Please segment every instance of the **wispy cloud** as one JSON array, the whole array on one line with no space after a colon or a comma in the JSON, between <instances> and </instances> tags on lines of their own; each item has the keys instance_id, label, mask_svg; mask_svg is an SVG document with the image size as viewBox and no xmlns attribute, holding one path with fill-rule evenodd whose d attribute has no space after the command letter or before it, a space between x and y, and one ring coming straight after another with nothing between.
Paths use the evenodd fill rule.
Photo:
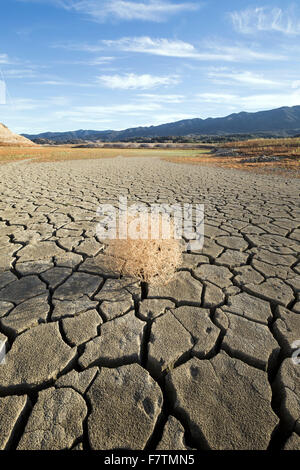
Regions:
<instances>
[{"instance_id":1,"label":"wispy cloud","mask_svg":"<svg viewBox=\"0 0 300 470\"><path fill-rule=\"evenodd\" d=\"M262 75L248 71L237 72L231 71L233 72L209 72L208 76L214 80L214 82L230 83L235 82L248 86L262 87L264 88L277 87L282 86L283 82L278 80L274 80L269 78L267 78Z\"/></svg>"},{"instance_id":2,"label":"wispy cloud","mask_svg":"<svg viewBox=\"0 0 300 470\"><path fill-rule=\"evenodd\" d=\"M202 7L202 3L198 2L196 3L183 1L178 3L170 0L149 0L145 1L115 0L30 0L18 0L25 2L37 2L41 3L46 1L66 10L73 11L86 15L95 21L102 22L113 19L122 20L137 20L159 22L165 21L171 16L185 12L189 12L197 10Z\"/></svg>"},{"instance_id":3,"label":"wispy cloud","mask_svg":"<svg viewBox=\"0 0 300 470\"><path fill-rule=\"evenodd\" d=\"M33 82L30 83L36 85L55 86L60 86L67 87L71 86L87 88L87 87L96 86L91 83L86 83L73 81L69 80L59 79L52 79L48 80L41 80Z\"/></svg>"},{"instance_id":4,"label":"wispy cloud","mask_svg":"<svg viewBox=\"0 0 300 470\"><path fill-rule=\"evenodd\" d=\"M0 54L0 64L5 64L9 63L8 55L6 54Z\"/></svg>"},{"instance_id":5,"label":"wispy cloud","mask_svg":"<svg viewBox=\"0 0 300 470\"><path fill-rule=\"evenodd\" d=\"M108 56L98 56L100 57L91 58L87 58L83 60L65 60L67 59L54 61L53 64L66 65L71 65L90 66L96 66L94 67L101 66L105 66L105 70L113 68L111 66L112 62L116 59L116 57Z\"/></svg>"},{"instance_id":6,"label":"wispy cloud","mask_svg":"<svg viewBox=\"0 0 300 470\"><path fill-rule=\"evenodd\" d=\"M150 121L146 124L142 124L145 125L157 125L178 121L188 119L198 118L200 114L196 113L179 113L173 112L175 113L161 113L154 115L156 116L151 117L151 121Z\"/></svg>"},{"instance_id":7,"label":"wispy cloud","mask_svg":"<svg viewBox=\"0 0 300 470\"><path fill-rule=\"evenodd\" d=\"M237 98L237 95L225 93L202 93L200 94L196 94L195 98L199 101L206 103L230 103Z\"/></svg>"},{"instance_id":8,"label":"wispy cloud","mask_svg":"<svg viewBox=\"0 0 300 470\"><path fill-rule=\"evenodd\" d=\"M154 39L145 35L144 37L132 37L134 38L127 37L115 40L103 40L102 44L108 47L119 50L129 52L147 53L156 55L172 57L189 58L198 58L199 54L196 49L192 44L179 40L171 40L164 38L158 38Z\"/></svg>"},{"instance_id":9,"label":"wispy cloud","mask_svg":"<svg viewBox=\"0 0 300 470\"><path fill-rule=\"evenodd\" d=\"M227 106L229 105L237 110L255 111L260 110L276 108L283 106L291 106L300 105L300 89L293 92L294 93L287 92L252 94L247 94L247 96L243 96L238 94L208 93L196 94L195 99L202 103L216 104L220 108L223 104Z\"/></svg>"},{"instance_id":10,"label":"wispy cloud","mask_svg":"<svg viewBox=\"0 0 300 470\"><path fill-rule=\"evenodd\" d=\"M111 40L103 40L95 44L78 44L74 43L54 44L53 47L77 51L84 51L94 53L101 51L107 48L119 51L149 54L153 55L178 58L193 59L201 61L238 62L243 62L259 60L286 60L285 56L277 52L273 52L250 48L242 44L227 45L213 41L204 41L200 46L201 50L197 49L193 44L180 40L176 40L164 38L152 38L148 36L140 37L127 37Z\"/></svg>"},{"instance_id":11,"label":"wispy cloud","mask_svg":"<svg viewBox=\"0 0 300 470\"><path fill-rule=\"evenodd\" d=\"M14 112L18 112L36 110L48 108L61 106L68 107L70 103L68 98L64 96L56 96L48 98L43 99L23 98L13 98L10 103L7 103L7 109ZM42 117L40 116L39 120Z\"/></svg>"},{"instance_id":12,"label":"wispy cloud","mask_svg":"<svg viewBox=\"0 0 300 470\"><path fill-rule=\"evenodd\" d=\"M149 100L149 101L158 103L177 104L181 103L186 100L184 95L176 94L158 94L142 93L138 95L138 98L145 100Z\"/></svg>"},{"instance_id":13,"label":"wispy cloud","mask_svg":"<svg viewBox=\"0 0 300 470\"><path fill-rule=\"evenodd\" d=\"M138 20L159 22L167 20L169 16L187 11L192 11L196 10L201 6L194 3L185 2L177 3L166 0L151 0L142 2L118 0L109 0L105 2L91 1L86 0L73 2L71 8L89 15L95 20L101 22L112 17L123 20Z\"/></svg>"},{"instance_id":14,"label":"wispy cloud","mask_svg":"<svg viewBox=\"0 0 300 470\"><path fill-rule=\"evenodd\" d=\"M29 68L18 68L14 69L6 69L5 72L5 78L20 79L33 78L37 76L37 74L36 70Z\"/></svg>"},{"instance_id":15,"label":"wispy cloud","mask_svg":"<svg viewBox=\"0 0 300 470\"><path fill-rule=\"evenodd\" d=\"M291 36L300 34L300 18L298 13L292 9L284 10L280 8L260 7L252 9L248 9L241 11L235 11L230 14L234 27L238 32L246 34L252 34L261 31L279 32Z\"/></svg>"},{"instance_id":16,"label":"wispy cloud","mask_svg":"<svg viewBox=\"0 0 300 470\"><path fill-rule=\"evenodd\" d=\"M193 113L165 112L158 104L142 103L131 103L133 104L106 106L88 106L78 107L66 110L58 111L54 114L57 119L66 119L75 122L85 122L106 123L114 122L115 118L119 120L119 116L124 116L139 117L139 125L156 125L199 116Z\"/></svg>"},{"instance_id":17,"label":"wispy cloud","mask_svg":"<svg viewBox=\"0 0 300 470\"><path fill-rule=\"evenodd\" d=\"M86 61L85 64L86 65L94 66L110 64L111 62L115 60L115 57L109 56L100 56L102 57L98 57L89 61Z\"/></svg>"},{"instance_id":18,"label":"wispy cloud","mask_svg":"<svg viewBox=\"0 0 300 470\"><path fill-rule=\"evenodd\" d=\"M149 89L154 88L158 86L165 86L177 84L181 80L176 76L157 76L146 74L139 75L132 73L126 73L128 74L120 75L117 74L113 75L102 75L98 77L99 82L106 87L114 89Z\"/></svg>"},{"instance_id":19,"label":"wispy cloud","mask_svg":"<svg viewBox=\"0 0 300 470\"><path fill-rule=\"evenodd\" d=\"M135 101L123 104L117 104L111 103L107 105L73 105L74 100L70 100L64 96L54 96L42 100L38 99L32 99L16 98L10 105L6 105L6 113L8 125L11 118L16 123L11 127L18 132L34 133L46 131L50 129L55 130L62 130L61 125L67 122L66 131L72 124L84 126L93 123L99 128L99 126L105 128L109 125L112 128L118 129L125 128L128 122L128 118L137 119L139 123L147 119L154 119L162 109L161 105L157 103ZM39 116L38 122L36 119L37 112ZM30 115L29 111L35 114ZM122 118L122 124L119 123Z\"/></svg>"},{"instance_id":20,"label":"wispy cloud","mask_svg":"<svg viewBox=\"0 0 300 470\"><path fill-rule=\"evenodd\" d=\"M300 80L296 80L292 82L292 89L299 89L300 87Z\"/></svg>"},{"instance_id":21,"label":"wispy cloud","mask_svg":"<svg viewBox=\"0 0 300 470\"><path fill-rule=\"evenodd\" d=\"M79 106L67 109L62 110L55 112L55 116L59 119L68 119L76 121L82 119L80 120L84 121L88 115L89 118L94 120L98 119L105 120L122 115L131 116L142 116L146 113L152 112L156 112L161 109L160 105L155 103L130 103L128 104L117 104L98 106Z\"/></svg>"},{"instance_id":22,"label":"wispy cloud","mask_svg":"<svg viewBox=\"0 0 300 470\"><path fill-rule=\"evenodd\" d=\"M224 60L235 62L245 62L261 60L262 61L270 61L285 60L288 58L277 51L273 52L264 48L258 49L253 46L251 48L241 43L237 42L233 45L227 45L220 42L212 41L207 41L203 43L203 47L207 47L208 50L212 50L215 54L219 54L224 55L225 59Z\"/></svg>"}]
</instances>

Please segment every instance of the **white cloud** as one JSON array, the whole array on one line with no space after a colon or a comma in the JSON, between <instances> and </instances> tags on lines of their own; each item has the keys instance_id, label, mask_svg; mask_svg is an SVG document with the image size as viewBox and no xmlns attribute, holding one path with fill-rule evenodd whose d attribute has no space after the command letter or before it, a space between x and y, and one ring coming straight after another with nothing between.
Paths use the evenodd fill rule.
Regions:
<instances>
[{"instance_id":1,"label":"white cloud","mask_svg":"<svg viewBox=\"0 0 300 470\"><path fill-rule=\"evenodd\" d=\"M160 105L155 103L132 103L128 104L124 104L95 106L80 106L67 109L55 112L55 116L59 119L81 120L85 121L86 116L93 120L99 119L106 120L108 115L109 119L113 117L119 117L120 115L133 116L142 116L146 113L156 112L161 109Z\"/></svg>"},{"instance_id":2,"label":"white cloud","mask_svg":"<svg viewBox=\"0 0 300 470\"><path fill-rule=\"evenodd\" d=\"M35 70L33 69L23 68L25 69L22 68L18 69L6 69L5 72L5 77L7 78L20 79L33 78L37 76L37 74Z\"/></svg>"},{"instance_id":3,"label":"white cloud","mask_svg":"<svg viewBox=\"0 0 300 470\"><path fill-rule=\"evenodd\" d=\"M48 98L42 99L20 98L15 98L14 96L10 103L7 103L6 107L9 112L20 112L25 111L36 110L44 108L63 106L69 106L69 101L67 97L61 96L56 96ZM41 116L39 116L40 121Z\"/></svg>"},{"instance_id":4,"label":"white cloud","mask_svg":"<svg viewBox=\"0 0 300 470\"><path fill-rule=\"evenodd\" d=\"M265 78L264 76L247 71L241 72L229 72L225 73L221 72L209 72L209 77L213 78L215 82L223 82L225 79L225 83L229 83L236 82L246 85L250 85L262 87L277 87L283 85L283 82L281 81Z\"/></svg>"},{"instance_id":5,"label":"white cloud","mask_svg":"<svg viewBox=\"0 0 300 470\"><path fill-rule=\"evenodd\" d=\"M300 105L300 89L292 93L285 92L281 93L263 94L259 94L243 96L237 94L209 93L197 94L196 98L199 102L215 104L219 107L224 104L226 105L230 105L237 110L253 111L278 108L282 106L293 106Z\"/></svg>"},{"instance_id":6,"label":"white cloud","mask_svg":"<svg viewBox=\"0 0 300 470\"><path fill-rule=\"evenodd\" d=\"M196 94L196 99L200 101L211 103L219 102L222 103L230 103L237 98L237 96L232 94L218 93L203 93L199 94Z\"/></svg>"},{"instance_id":7,"label":"white cloud","mask_svg":"<svg viewBox=\"0 0 300 470\"><path fill-rule=\"evenodd\" d=\"M238 43L234 45L227 45L222 43L207 41L202 45L209 50L211 50L216 54L221 54L226 58L223 60L234 61L239 61L243 62L259 60L275 61L276 60L286 60L286 56L282 55L277 52L273 52L264 50L259 50L245 46L242 44Z\"/></svg>"},{"instance_id":8,"label":"white cloud","mask_svg":"<svg viewBox=\"0 0 300 470\"><path fill-rule=\"evenodd\" d=\"M184 2L180 3L176 3L166 0L157 0L139 1L109 0L103 3L95 0L73 1L71 8L77 11L87 14L97 21L103 21L108 18L114 17L123 20L133 20L154 21L158 22L167 20L168 17L174 14L178 14L184 11L192 11L197 9L200 7L194 3Z\"/></svg>"},{"instance_id":9,"label":"white cloud","mask_svg":"<svg viewBox=\"0 0 300 470\"><path fill-rule=\"evenodd\" d=\"M69 80L57 79L52 79L48 80L41 80L33 82L30 83L36 85L56 86L72 86L81 87L85 88L95 86L95 85L88 83L77 82Z\"/></svg>"},{"instance_id":10,"label":"white cloud","mask_svg":"<svg viewBox=\"0 0 300 470\"><path fill-rule=\"evenodd\" d=\"M285 57L277 53L254 50L239 44L230 46L210 41L204 42L201 46L201 52L195 48L192 44L179 40L171 40L164 38L152 38L145 36L143 37L123 38L116 40L103 40L102 44L108 47L127 52L147 53L155 55L182 58L188 58L205 61L237 61L266 60L283 60ZM102 48L101 43L100 45L90 46L86 45L80 46L81 50L85 50L91 52L95 52Z\"/></svg>"},{"instance_id":11,"label":"white cloud","mask_svg":"<svg viewBox=\"0 0 300 470\"><path fill-rule=\"evenodd\" d=\"M9 112L7 114L8 116L10 112L19 112L36 110L40 108L41 108L41 104L37 101L32 99L14 98L13 101L10 99L6 102L4 110Z\"/></svg>"},{"instance_id":12,"label":"white cloud","mask_svg":"<svg viewBox=\"0 0 300 470\"><path fill-rule=\"evenodd\" d=\"M233 24L236 30L242 33L251 34L261 31L279 32L291 36L300 34L300 19L292 9L284 10L280 8L259 7L252 9L248 9L239 12L235 11L230 14Z\"/></svg>"},{"instance_id":13,"label":"white cloud","mask_svg":"<svg viewBox=\"0 0 300 470\"><path fill-rule=\"evenodd\" d=\"M8 55L6 54L0 54L0 64L5 64L9 63L8 59Z\"/></svg>"},{"instance_id":14,"label":"white cloud","mask_svg":"<svg viewBox=\"0 0 300 470\"><path fill-rule=\"evenodd\" d=\"M145 93L137 95L139 98L149 100L153 102L161 103L176 104L181 103L185 100L185 96L184 95L174 94L175 95L166 94L160 95L162 94L150 94Z\"/></svg>"},{"instance_id":15,"label":"white cloud","mask_svg":"<svg viewBox=\"0 0 300 470\"><path fill-rule=\"evenodd\" d=\"M181 13L185 11L189 12L197 10L202 7L202 3L195 3L183 1L180 3L169 0L146 0L142 1L126 0L46 0L47 2L63 8L66 10L73 11L87 15L93 20L101 23L107 19L130 20L136 20L160 22L167 20L169 16ZM41 3L46 1L44 0L18 0L25 2L32 2Z\"/></svg>"},{"instance_id":16,"label":"white cloud","mask_svg":"<svg viewBox=\"0 0 300 470\"><path fill-rule=\"evenodd\" d=\"M106 48L110 48L115 50L129 52L147 53L155 55L172 57L187 58L200 58L199 54L195 47L191 44L180 40L171 40L164 38L151 38L147 36L141 37L126 37L114 40L103 40L95 44L79 44L73 43L55 44L51 47L57 48L61 48L76 51L84 51L94 53L102 51ZM203 55L208 56L208 53Z\"/></svg>"},{"instance_id":17,"label":"white cloud","mask_svg":"<svg viewBox=\"0 0 300 470\"><path fill-rule=\"evenodd\" d=\"M152 122L147 125L157 125L169 123L187 119L199 118L199 113L195 114L189 113L190 114L184 113L169 113L165 114L160 114L153 116Z\"/></svg>"},{"instance_id":18,"label":"white cloud","mask_svg":"<svg viewBox=\"0 0 300 470\"><path fill-rule=\"evenodd\" d=\"M117 40L103 40L102 43L106 46L114 48L118 50L125 51L145 53L148 53L156 55L174 57L190 57L194 58L198 57L198 53L193 45L180 40L171 40L164 38L153 39L146 36L144 37L124 38Z\"/></svg>"},{"instance_id":19,"label":"white cloud","mask_svg":"<svg viewBox=\"0 0 300 470\"><path fill-rule=\"evenodd\" d=\"M159 86L164 86L173 85L179 83L179 78L175 76L157 76L146 74L139 75L132 73L126 73L128 74L120 75L117 74L113 75L102 75L98 77L98 80L106 87L114 89L148 89L153 88Z\"/></svg>"},{"instance_id":20,"label":"white cloud","mask_svg":"<svg viewBox=\"0 0 300 470\"><path fill-rule=\"evenodd\" d=\"M138 37L125 37L118 39L106 39L94 44L74 43L69 42L52 44L52 47L65 49L73 51L83 51L91 53L96 53L108 49L124 52L128 52L149 54L159 56L198 60L200 61L237 62L246 62L260 60L266 60L270 61L279 60L286 60L288 56L279 53L251 48L239 43L232 45L228 45L214 41L203 41L200 45L198 49L192 44L181 40L176 40L165 38L152 38L148 36L142 36Z\"/></svg>"},{"instance_id":21,"label":"white cloud","mask_svg":"<svg viewBox=\"0 0 300 470\"><path fill-rule=\"evenodd\" d=\"M296 80L292 82L292 89L296 89L300 88L300 80Z\"/></svg>"},{"instance_id":22,"label":"white cloud","mask_svg":"<svg viewBox=\"0 0 300 470\"><path fill-rule=\"evenodd\" d=\"M53 64L66 65L71 65L90 66L103 66L101 67L102 69L105 65L105 70L112 70L111 64L116 58L117 57L107 56L100 56L95 58L80 60L58 60L54 62L53 63ZM68 49L68 46L64 48Z\"/></svg>"},{"instance_id":23,"label":"white cloud","mask_svg":"<svg viewBox=\"0 0 300 470\"><path fill-rule=\"evenodd\" d=\"M110 63L115 60L115 57L107 56L102 56L86 62L85 64L87 65L96 66L101 65L105 65Z\"/></svg>"}]
</instances>

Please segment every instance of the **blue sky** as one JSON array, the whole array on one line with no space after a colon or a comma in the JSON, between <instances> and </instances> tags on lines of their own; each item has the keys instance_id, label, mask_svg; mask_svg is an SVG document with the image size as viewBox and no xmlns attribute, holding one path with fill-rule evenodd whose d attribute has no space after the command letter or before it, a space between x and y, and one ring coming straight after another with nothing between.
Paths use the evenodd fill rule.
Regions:
<instances>
[{"instance_id":1,"label":"blue sky","mask_svg":"<svg viewBox=\"0 0 300 470\"><path fill-rule=\"evenodd\" d=\"M281 1L216 0L1 0L0 57L0 79L5 81L7 89L7 104L0 104L0 121L16 132L37 133L47 131L60 131L80 129L121 129L142 125L154 125L194 117L215 117L241 111L255 111L283 106L300 105L300 4Z\"/></svg>"}]
</instances>

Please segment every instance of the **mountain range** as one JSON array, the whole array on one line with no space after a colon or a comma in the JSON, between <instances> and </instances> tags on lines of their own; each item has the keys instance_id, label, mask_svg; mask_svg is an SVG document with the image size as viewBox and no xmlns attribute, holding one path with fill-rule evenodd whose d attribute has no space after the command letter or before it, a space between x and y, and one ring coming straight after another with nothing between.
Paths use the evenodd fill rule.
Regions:
<instances>
[{"instance_id":1,"label":"mountain range","mask_svg":"<svg viewBox=\"0 0 300 470\"><path fill-rule=\"evenodd\" d=\"M23 136L32 140L39 139L45 139L54 141L58 143L63 143L74 140L95 141L117 141L128 140L141 137L148 138L171 136L187 136L214 135L218 136L236 134L272 133L275 135L294 135L300 132L300 106L294 106L292 107L283 107L271 110L255 112L251 113L247 112L243 112L231 114L225 117L201 119L201 118L188 119L156 126L129 128L121 131L107 130L103 131L87 130L82 130L62 132L47 132L35 135L29 134L23 134Z\"/></svg>"}]
</instances>

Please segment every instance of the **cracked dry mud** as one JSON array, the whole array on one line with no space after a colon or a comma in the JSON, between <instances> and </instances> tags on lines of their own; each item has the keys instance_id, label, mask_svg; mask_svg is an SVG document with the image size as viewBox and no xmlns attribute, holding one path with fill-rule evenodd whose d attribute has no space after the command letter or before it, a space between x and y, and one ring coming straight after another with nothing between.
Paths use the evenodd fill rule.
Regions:
<instances>
[{"instance_id":1,"label":"cracked dry mud","mask_svg":"<svg viewBox=\"0 0 300 470\"><path fill-rule=\"evenodd\" d=\"M223 169L174 164L154 158L121 158L112 159L34 164L28 161L1 165L0 203L0 340L6 344L6 360L0 367L0 449L7 449L275 449L300 449L300 366L292 363L293 343L300 339L300 234L299 181L276 176L258 175ZM205 241L202 253L184 253L182 265L170 284L146 287L130 279L118 279L109 268L102 241L95 236L99 203L116 203L119 195L128 197L129 202L160 203L205 203Z\"/></svg>"}]
</instances>

